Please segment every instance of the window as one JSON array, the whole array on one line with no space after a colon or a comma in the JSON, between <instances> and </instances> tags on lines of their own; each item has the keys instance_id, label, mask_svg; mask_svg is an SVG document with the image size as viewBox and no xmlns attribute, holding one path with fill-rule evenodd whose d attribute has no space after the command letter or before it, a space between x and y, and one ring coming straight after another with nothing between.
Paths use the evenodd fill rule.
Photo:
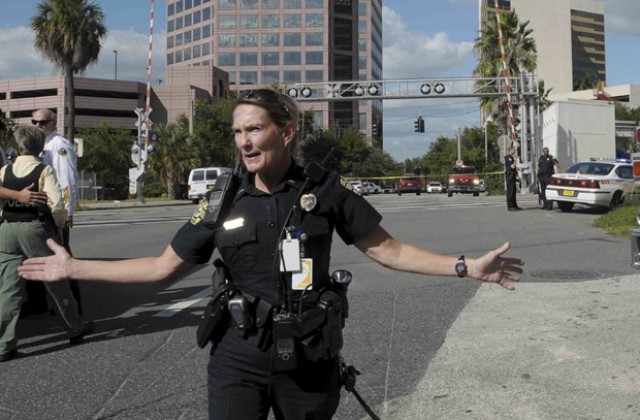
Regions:
<instances>
[{"instance_id":1,"label":"window","mask_svg":"<svg viewBox=\"0 0 640 420\"><path fill-rule=\"evenodd\" d=\"M201 46L199 45L195 45L193 48L193 57L194 59L200 57L201 55Z\"/></svg>"},{"instance_id":2,"label":"window","mask_svg":"<svg viewBox=\"0 0 640 420\"><path fill-rule=\"evenodd\" d=\"M280 0L263 0L262 5L263 9L279 9L280 7Z\"/></svg>"},{"instance_id":3,"label":"window","mask_svg":"<svg viewBox=\"0 0 640 420\"><path fill-rule=\"evenodd\" d=\"M322 27L323 25L323 14L319 13L309 13L311 14L306 14L305 21L306 27Z\"/></svg>"},{"instance_id":4,"label":"window","mask_svg":"<svg viewBox=\"0 0 640 420\"><path fill-rule=\"evenodd\" d=\"M256 34L240 34L240 47L257 47L258 45L258 35Z\"/></svg>"},{"instance_id":5,"label":"window","mask_svg":"<svg viewBox=\"0 0 640 420\"><path fill-rule=\"evenodd\" d=\"M190 14L184 16L184 26L186 27L191 25L192 21L192 15Z\"/></svg>"},{"instance_id":6,"label":"window","mask_svg":"<svg viewBox=\"0 0 640 420\"><path fill-rule=\"evenodd\" d=\"M240 72L240 83L241 85L252 84L257 84L257 72L255 71L244 71Z\"/></svg>"},{"instance_id":7,"label":"window","mask_svg":"<svg viewBox=\"0 0 640 420\"><path fill-rule=\"evenodd\" d=\"M182 51L176 51L175 54L175 63L179 63L183 61L182 58Z\"/></svg>"},{"instance_id":8,"label":"window","mask_svg":"<svg viewBox=\"0 0 640 420\"><path fill-rule=\"evenodd\" d=\"M179 13L183 11L183 0L180 0L176 2L176 13Z\"/></svg>"},{"instance_id":9,"label":"window","mask_svg":"<svg viewBox=\"0 0 640 420\"><path fill-rule=\"evenodd\" d=\"M198 10L193 13L193 23L196 24L200 23L201 21L201 11Z\"/></svg>"},{"instance_id":10,"label":"window","mask_svg":"<svg viewBox=\"0 0 640 420\"><path fill-rule=\"evenodd\" d=\"M321 70L309 70L305 72L305 78L307 82L322 82L324 78L323 77L323 71Z\"/></svg>"},{"instance_id":11,"label":"window","mask_svg":"<svg viewBox=\"0 0 640 420\"><path fill-rule=\"evenodd\" d=\"M367 61L366 57L358 57L358 69L361 70L367 69Z\"/></svg>"},{"instance_id":12,"label":"window","mask_svg":"<svg viewBox=\"0 0 640 420\"><path fill-rule=\"evenodd\" d=\"M280 26L280 16L276 14L265 14L262 18L262 27L265 28L279 28Z\"/></svg>"},{"instance_id":13,"label":"window","mask_svg":"<svg viewBox=\"0 0 640 420\"><path fill-rule=\"evenodd\" d=\"M359 39L358 42L358 51L361 52L366 52L367 50L367 40L365 39Z\"/></svg>"},{"instance_id":14,"label":"window","mask_svg":"<svg viewBox=\"0 0 640 420\"><path fill-rule=\"evenodd\" d=\"M258 8L258 4L257 0L241 0L240 3L240 9L249 10L255 10Z\"/></svg>"},{"instance_id":15,"label":"window","mask_svg":"<svg viewBox=\"0 0 640 420\"><path fill-rule=\"evenodd\" d=\"M268 34L263 34L262 39L262 46L265 47L276 47L280 45L279 40L279 34L277 33L266 33Z\"/></svg>"},{"instance_id":16,"label":"window","mask_svg":"<svg viewBox=\"0 0 640 420\"><path fill-rule=\"evenodd\" d=\"M169 36L165 39L167 39L167 43L166 47L169 48L173 48L174 44L174 38L173 36Z\"/></svg>"},{"instance_id":17,"label":"window","mask_svg":"<svg viewBox=\"0 0 640 420\"><path fill-rule=\"evenodd\" d=\"M221 15L219 16L218 17L218 27L221 29L232 29L236 28L236 15Z\"/></svg>"},{"instance_id":18,"label":"window","mask_svg":"<svg viewBox=\"0 0 640 420\"><path fill-rule=\"evenodd\" d=\"M278 52L263 52L262 55L262 65L280 65L279 54Z\"/></svg>"},{"instance_id":19,"label":"window","mask_svg":"<svg viewBox=\"0 0 640 420\"><path fill-rule=\"evenodd\" d=\"M167 32L173 32L175 29L175 24L174 20L169 20L167 23Z\"/></svg>"},{"instance_id":20,"label":"window","mask_svg":"<svg viewBox=\"0 0 640 420\"><path fill-rule=\"evenodd\" d=\"M193 41L197 41L200 40L201 36L201 28L195 28L192 33L193 37Z\"/></svg>"},{"instance_id":21,"label":"window","mask_svg":"<svg viewBox=\"0 0 640 420\"><path fill-rule=\"evenodd\" d=\"M207 38L211 36L211 27L208 25L202 27L202 38Z\"/></svg>"},{"instance_id":22,"label":"window","mask_svg":"<svg viewBox=\"0 0 640 420\"><path fill-rule=\"evenodd\" d=\"M321 32L309 32L305 34L305 42L307 46L322 46L323 44L323 33Z\"/></svg>"},{"instance_id":23,"label":"window","mask_svg":"<svg viewBox=\"0 0 640 420\"><path fill-rule=\"evenodd\" d=\"M220 0L219 3L219 9L226 10L235 10L236 8L236 0Z\"/></svg>"},{"instance_id":24,"label":"window","mask_svg":"<svg viewBox=\"0 0 640 420\"><path fill-rule=\"evenodd\" d=\"M185 4L185 10L191 9L192 7L192 0L184 0Z\"/></svg>"},{"instance_id":25,"label":"window","mask_svg":"<svg viewBox=\"0 0 640 420\"><path fill-rule=\"evenodd\" d=\"M184 33L184 44L191 43L192 39L191 38L191 31L188 31Z\"/></svg>"},{"instance_id":26,"label":"window","mask_svg":"<svg viewBox=\"0 0 640 420\"><path fill-rule=\"evenodd\" d=\"M211 8L207 7L207 8L202 9L202 17L203 21L205 21L211 19L212 14L211 13Z\"/></svg>"},{"instance_id":27,"label":"window","mask_svg":"<svg viewBox=\"0 0 640 420\"><path fill-rule=\"evenodd\" d=\"M175 39L175 45L177 46L181 46L183 43L183 35L181 32L180 34L176 34Z\"/></svg>"},{"instance_id":28,"label":"window","mask_svg":"<svg viewBox=\"0 0 640 420\"><path fill-rule=\"evenodd\" d=\"M257 66L258 62L258 57L257 53L240 53L240 65L243 66Z\"/></svg>"},{"instance_id":29,"label":"window","mask_svg":"<svg viewBox=\"0 0 640 420\"><path fill-rule=\"evenodd\" d=\"M284 17L284 27L287 28L300 28L301 26L301 15L299 14L285 14Z\"/></svg>"},{"instance_id":30,"label":"window","mask_svg":"<svg viewBox=\"0 0 640 420\"><path fill-rule=\"evenodd\" d=\"M183 18L181 17L179 17L175 19L175 24L176 30L182 29L183 25Z\"/></svg>"},{"instance_id":31,"label":"window","mask_svg":"<svg viewBox=\"0 0 640 420\"><path fill-rule=\"evenodd\" d=\"M300 65L301 63L301 53L299 52L293 52L289 51L291 52L284 52L284 65Z\"/></svg>"},{"instance_id":32,"label":"window","mask_svg":"<svg viewBox=\"0 0 640 420\"><path fill-rule=\"evenodd\" d=\"M301 34L299 33L284 33L284 45L287 46L300 46L301 44Z\"/></svg>"},{"instance_id":33,"label":"window","mask_svg":"<svg viewBox=\"0 0 640 420\"><path fill-rule=\"evenodd\" d=\"M174 62L174 54L172 53L168 53L166 58L167 64L168 65L173 64Z\"/></svg>"},{"instance_id":34,"label":"window","mask_svg":"<svg viewBox=\"0 0 640 420\"><path fill-rule=\"evenodd\" d=\"M240 28L247 29L256 29L258 26L258 16L254 14L249 14L251 15L240 15Z\"/></svg>"},{"instance_id":35,"label":"window","mask_svg":"<svg viewBox=\"0 0 640 420\"><path fill-rule=\"evenodd\" d=\"M201 44L202 48L202 55L205 56L209 56L211 52L211 47L210 43L203 43L205 44Z\"/></svg>"},{"instance_id":36,"label":"window","mask_svg":"<svg viewBox=\"0 0 640 420\"><path fill-rule=\"evenodd\" d=\"M218 36L218 45L220 48L229 47L235 47L236 43L236 39L235 34L221 34L219 35Z\"/></svg>"},{"instance_id":37,"label":"window","mask_svg":"<svg viewBox=\"0 0 640 420\"><path fill-rule=\"evenodd\" d=\"M284 71L283 74L283 82L286 83L296 83L301 82L301 72L299 71Z\"/></svg>"},{"instance_id":38,"label":"window","mask_svg":"<svg viewBox=\"0 0 640 420\"><path fill-rule=\"evenodd\" d=\"M235 66L236 64L236 57L235 53L219 53L218 56L218 65L221 66Z\"/></svg>"},{"instance_id":39,"label":"window","mask_svg":"<svg viewBox=\"0 0 640 420\"><path fill-rule=\"evenodd\" d=\"M262 84L265 85L269 85L274 83L278 83L280 79L279 72L280 71L263 71L262 74Z\"/></svg>"},{"instance_id":40,"label":"window","mask_svg":"<svg viewBox=\"0 0 640 420\"><path fill-rule=\"evenodd\" d=\"M168 7L167 12L168 16L171 16L175 14L175 4L169 4Z\"/></svg>"},{"instance_id":41,"label":"window","mask_svg":"<svg viewBox=\"0 0 640 420\"><path fill-rule=\"evenodd\" d=\"M201 4L201 0L194 0L194 6L199 6Z\"/></svg>"},{"instance_id":42,"label":"window","mask_svg":"<svg viewBox=\"0 0 640 420\"><path fill-rule=\"evenodd\" d=\"M323 52L321 51L307 51L306 54L306 58L305 60L307 65L316 64L323 64Z\"/></svg>"},{"instance_id":43,"label":"window","mask_svg":"<svg viewBox=\"0 0 640 420\"><path fill-rule=\"evenodd\" d=\"M184 56L183 56L185 61L191 59L191 48L186 48L184 51Z\"/></svg>"},{"instance_id":44,"label":"window","mask_svg":"<svg viewBox=\"0 0 640 420\"><path fill-rule=\"evenodd\" d=\"M287 9L300 9L301 7L301 0L284 0L284 8Z\"/></svg>"},{"instance_id":45,"label":"window","mask_svg":"<svg viewBox=\"0 0 640 420\"><path fill-rule=\"evenodd\" d=\"M306 0L306 7L307 9L312 8L323 8L324 6L324 0Z\"/></svg>"}]
</instances>

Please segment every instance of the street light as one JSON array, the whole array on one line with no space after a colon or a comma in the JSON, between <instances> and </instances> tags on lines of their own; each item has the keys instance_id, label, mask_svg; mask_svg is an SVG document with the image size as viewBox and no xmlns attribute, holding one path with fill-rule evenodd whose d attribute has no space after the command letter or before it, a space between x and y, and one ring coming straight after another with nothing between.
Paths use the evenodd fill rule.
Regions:
<instances>
[{"instance_id":1,"label":"street light","mask_svg":"<svg viewBox=\"0 0 640 420\"><path fill-rule=\"evenodd\" d=\"M117 80L117 72L118 62L117 60L118 56L118 52L117 50L113 50L113 52L115 55L115 75L114 79Z\"/></svg>"}]
</instances>

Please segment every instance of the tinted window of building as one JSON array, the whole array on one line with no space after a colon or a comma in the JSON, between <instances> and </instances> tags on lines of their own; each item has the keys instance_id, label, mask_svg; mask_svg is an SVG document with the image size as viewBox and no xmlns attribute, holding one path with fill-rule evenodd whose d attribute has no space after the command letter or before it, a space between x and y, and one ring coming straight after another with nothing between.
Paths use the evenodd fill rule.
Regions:
<instances>
[{"instance_id":1,"label":"tinted window of building","mask_svg":"<svg viewBox=\"0 0 640 420\"><path fill-rule=\"evenodd\" d=\"M192 42L191 35L191 31L188 31L184 33L184 43L186 44Z\"/></svg>"},{"instance_id":2,"label":"tinted window of building","mask_svg":"<svg viewBox=\"0 0 640 420\"><path fill-rule=\"evenodd\" d=\"M240 34L240 47L257 47L258 45L258 35L256 34Z\"/></svg>"},{"instance_id":3,"label":"tinted window of building","mask_svg":"<svg viewBox=\"0 0 640 420\"><path fill-rule=\"evenodd\" d=\"M297 9L301 8L301 0L284 0L284 8L287 9Z\"/></svg>"},{"instance_id":4,"label":"tinted window of building","mask_svg":"<svg viewBox=\"0 0 640 420\"><path fill-rule=\"evenodd\" d=\"M268 85L279 82L280 79L278 71L263 71L262 74L262 84L264 85Z\"/></svg>"},{"instance_id":5,"label":"tinted window of building","mask_svg":"<svg viewBox=\"0 0 640 420\"><path fill-rule=\"evenodd\" d=\"M300 46L301 44L301 34L299 33L284 33L284 45L287 46Z\"/></svg>"},{"instance_id":6,"label":"tinted window of building","mask_svg":"<svg viewBox=\"0 0 640 420\"><path fill-rule=\"evenodd\" d=\"M286 83L296 83L301 82L301 72L299 71L284 71L283 74L283 81Z\"/></svg>"},{"instance_id":7,"label":"tinted window of building","mask_svg":"<svg viewBox=\"0 0 640 420\"><path fill-rule=\"evenodd\" d=\"M184 26L186 27L191 25L192 21L192 15L190 14L184 16Z\"/></svg>"},{"instance_id":8,"label":"tinted window of building","mask_svg":"<svg viewBox=\"0 0 640 420\"><path fill-rule=\"evenodd\" d=\"M306 0L306 8L323 8L324 6L324 0Z\"/></svg>"},{"instance_id":9,"label":"tinted window of building","mask_svg":"<svg viewBox=\"0 0 640 420\"><path fill-rule=\"evenodd\" d=\"M235 10L236 8L236 0L220 0L219 3L219 9L228 10Z\"/></svg>"},{"instance_id":10,"label":"tinted window of building","mask_svg":"<svg viewBox=\"0 0 640 420\"><path fill-rule=\"evenodd\" d=\"M258 7L258 1L256 0L240 0L240 7L241 9L250 10L256 10Z\"/></svg>"},{"instance_id":11,"label":"tinted window of building","mask_svg":"<svg viewBox=\"0 0 640 420\"><path fill-rule=\"evenodd\" d=\"M252 15L240 15L240 27L246 29L256 29L258 26L258 16L254 14L250 14Z\"/></svg>"},{"instance_id":12,"label":"tinted window of building","mask_svg":"<svg viewBox=\"0 0 640 420\"><path fill-rule=\"evenodd\" d=\"M207 20L211 19L211 8L207 7L207 8L202 9L202 18L203 20Z\"/></svg>"},{"instance_id":13,"label":"tinted window of building","mask_svg":"<svg viewBox=\"0 0 640 420\"><path fill-rule=\"evenodd\" d=\"M175 62L178 63L182 62L183 61L182 56L182 51L176 51L175 54Z\"/></svg>"},{"instance_id":14,"label":"tinted window of building","mask_svg":"<svg viewBox=\"0 0 640 420\"><path fill-rule=\"evenodd\" d=\"M300 65L301 63L301 53L299 52L294 52L288 51L290 52L284 52L284 65Z\"/></svg>"},{"instance_id":15,"label":"tinted window of building","mask_svg":"<svg viewBox=\"0 0 640 420\"><path fill-rule=\"evenodd\" d=\"M301 27L301 18L300 14L285 14L284 17L284 27L287 28L297 28Z\"/></svg>"},{"instance_id":16,"label":"tinted window of building","mask_svg":"<svg viewBox=\"0 0 640 420\"><path fill-rule=\"evenodd\" d=\"M195 11L193 14L193 23L196 24L200 22L201 20L201 11Z\"/></svg>"},{"instance_id":17,"label":"tinted window of building","mask_svg":"<svg viewBox=\"0 0 640 420\"><path fill-rule=\"evenodd\" d=\"M168 65L173 64L174 62L174 54L172 53L168 53L166 58L167 64Z\"/></svg>"},{"instance_id":18,"label":"tinted window of building","mask_svg":"<svg viewBox=\"0 0 640 420\"><path fill-rule=\"evenodd\" d=\"M280 0L263 0L262 5L263 9L276 9L280 8Z\"/></svg>"},{"instance_id":19,"label":"tinted window of building","mask_svg":"<svg viewBox=\"0 0 640 420\"><path fill-rule=\"evenodd\" d=\"M191 59L191 48L187 48L184 50L184 54L183 57L185 61Z\"/></svg>"},{"instance_id":20,"label":"tinted window of building","mask_svg":"<svg viewBox=\"0 0 640 420\"><path fill-rule=\"evenodd\" d=\"M175 39L175 45L177 46L181 46L183 43L183 35L181 32L180 34L176 34Z\"/></svg>"},{"instance_id":21,"label":"tinted window of building","mask_svg":"<svg viewBox=\"0 0 640 420\"><path fill-rule=\"evenodd\" d=\"M207 56L210 55L211 51L211 48L210 43L203 43L205 44L201 44L202 48L202 54L203 56Z\"/></svg>"},{"instance_id":22,"label":"tinted window of building","mask_svg":"<svg viewBox=\"0 0 640 420\"><path fill-rule=\"evenodd\" d=\"M218 46L222 48L225 47L235 47L236 43L236 39L234 34L221 34L219 35L218 36Z\"/></svg>"},{"instance_id":23,"label":"tinted window of building","mask_svg":"<svg viewBox=\"0 0 640 420\"><path fill-rule=\"evenodd\" d=\"M195 45L193 48L193 57L194 59L200 57L201 55L201 46L199 45Z\"/></svg>"},{"instance_id":24,"label":"tinted window of building","mask_svg":"<svg viewBox=\"0 0 640 420\"><path fill-rule=\"evenodd\" d=\"M305 44L308 46L322 46L323 44L323 33L321 32L309 32L305 34Z\"/></svg>"},{"instance_id":25,"label":"tinted window of building","mask_svg":"<svg viewBox=\"0 0 640 420\"><path fill-rule=\"evenodd\" d=\"M310 82L322 82L323 80L323 71L321 70L307 70L305 73L305 81Z\"/></svg>"},{"instance_id":26,"label":"tinted window of building","mask_svg":"<svg viewBox=\"0 0 640 420\"><path fill-rule=\"evenodd\" d=\"M174 20L169 20L167 23L167 32L173 32L175 29L175 24Z\"/></svg>"},{"instance_id":27,"label":"tinted window of building","mask_svg":"<svg viewBox=\"0 0 640 420\"><path fill-rule=\"evenodd\" d=\"M277 33L270 33L266 34L263 34L262 42L262 46L265 47L276 47L280 45L279 40L279 34Z\"/></svg>"},{"instance_id":28,"label":"tinted window of building","mask_svg":"<svg viewBox=\"0 0 640 420\"><path fill-rule=\"evenodd\" d=\"M207 38L211 36L211 27L208 25L202 27L202 38Z\"/></svg>"},{"instance_id":29,"label":"tinted window of building","mask_svg":"<svg viewBox=\"0 0 640 420\"><path fill-rule=\"evenodd\" d=\"M176 13L179 13L183 11L183 0L180 0L176 2Z\"/></svg>"},{"instance_id":30,"label":"tinted window of building","mask_svg":"<svg viewBox=\"0 0 640 420\"><path fill-rule=\"evenodd\" d=\"M306 27L322 27L323 25L323 14L317 13L306 14L305 24L306 22Z\"/></svg>"},{"instance_id":31,"label":"tinted window of building","mask_svg":"<svg viewBox=\"0 0 640 420\"><path fill-rule=\"evenodd\" d=\"M183 25L183 18L181 17L179 17L175 19L175 24L176 30L182 29Z\"/></svg>"},{"instance_id":32,"label":"tinted window of building","mask_svg":"<svg viewBox=\"0 0 640 420\"><path fill-rule=\"evenodd\" d=\"M174 38L173 36L169 36L165 39L167 39L167 48L172 48L174 45Z\"/></svg>"},{"instance_id":33,"label":"tinted window of building","mask_svg":"<svg viewBox=\"0 0 640 420\"><path fill-rule=\"evenodd\" d=\"M323 52L321 51L308 51L304 54L306 54L306 60L305 60L307 65L316 64L323 64Z\"/></svg>"},{"instance_id":34,"label":"tinted window of building","mask_svg":"<svg viewBox=\"0 0 640 420\"><path fill-rule=\"evenodd\" d=\"M201 29L199 28L195 28L193 31L193 41L197 41L200 40L201 36Z\"/></svg>"},{"instance_id":35,"label":"tinted window of building","mask_svg":"<svg viewBox=\"0 0 640 420\"><path fill-rule=\"evenodd\" d=\"M258 57L257 53L240 53L240 65L243 66L257 66L258 62Z\"/></svg>"},{"instance_id":36,"label":"tinted window of building","mask_svg":"<svg viewBox=\"0 0 640 420\"><path fill-rule=\"evenodd\" d=\"M168 16L172 16L175 12L175 4L170 4L168 5L167 14Z\"/></svg>"},{"instance_id":37,"label":"tinted window of building","mask_svg":"<svg viewBox=\"0 0 640 420\"><path fill-rule=\"evenodd\" d=\"M280 16L276 14L265 14L262 18L262 27L265 28L279 28L280 26Z\"/></svg>"},{"instance_id":38,"label":"tinted window of building","mask_svg":"<svg viewBox=\"0 0 640 420\"><path fill-rule=\"evenodd\" d=\"M252 84L257 84L257 72L255 71L244 71L240 72L240 83L241 85Z\"/></svg>"},{"instance_id":39,"label":"tinted window of building","mask_svg":"<svg viewBox=\"0 0 640 420\"><path fill-rule=\"evenodd\" d=\"M221 66L235 66L236 64L236 57L235 53L219 53L218 56L218 65Z\"/></svg>"},{"instance_id":40,"label":"tinted window of building","mask_svg":"<svg viewBox=\"0 0 640 420\"><path fill-rule=\"evenodd\" d=\"M192 7L192 0L184 0L185 2L185 10L191 9Z\"/></svg>"},{"instance_id":41,"label":"tinted window of building","mask_svg":"<svg viewBox=\"0 0 640 420\"><path fill-rule=\"evenodd\" d=\"M262 55L262 65L278 65L280 64L279 59L279 53L277 52L263 52Z\"/></svg>"},{"instance_id":42,"label":"tinted window of building","mask_svg":"<svg viewBox=\"0 0 640 420\"><path fill-rule=\"evenodd\" d=\"M194 6L199 6L201 4L201 0L194 0Z\"/></svg>"},{"instance_id":43,"label":"tinted window of building","mask_svg":"<svg viewBox=\"0 0 640 420\"><path fill-rule=\"evenodd\" d=\"M234 29L236 26L236 15L221 15L219 16L218 17L218 27L221 29Z\"/></svg>"}]
</instances>

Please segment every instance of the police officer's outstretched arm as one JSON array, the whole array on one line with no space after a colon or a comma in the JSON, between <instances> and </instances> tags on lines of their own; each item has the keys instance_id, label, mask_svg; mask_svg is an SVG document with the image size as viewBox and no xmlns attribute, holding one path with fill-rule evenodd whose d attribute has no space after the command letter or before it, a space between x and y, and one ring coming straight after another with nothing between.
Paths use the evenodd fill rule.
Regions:
<instances>
[{"instance_id":1,"label":"police officer's outstretched arm","mask_svg":"<svg viewBox=\"0 0 640 420\"><path fill-rule=\"evenodd\" d=\"M413 245L400 242L393 237L379 225L374 231L355 243L356 247L368 256L382 265L395 270L437 276L456 276L455 268L457 257L444 255ZM513 290L514 286L510 283L520 281L524 261L518 258L508 258L502 256L511 248L508 242L478 258L467 258L465 261L467 265L467 275L480 281L496 283L508 290Z\"/></svg>"},{"instance_id":2,"label":"police officer's outstretched arm","mask_svg":"<svg viewBox=\"0 0 640 420\"><path fill-rule=\"evenodd\" d=\"M18 269L20 276L28 280L37 280L50 282L65 279L102 281L125 283L144 283L157 282L178 277L188 273L196 265L184 262L174 251L170 244L161 255L156 257L148 257L115 261L85 260L79 260L71 257L67 251L50 238L46 243L55 254L51 256L26 259Z\"/></svg>"}]
</instances>

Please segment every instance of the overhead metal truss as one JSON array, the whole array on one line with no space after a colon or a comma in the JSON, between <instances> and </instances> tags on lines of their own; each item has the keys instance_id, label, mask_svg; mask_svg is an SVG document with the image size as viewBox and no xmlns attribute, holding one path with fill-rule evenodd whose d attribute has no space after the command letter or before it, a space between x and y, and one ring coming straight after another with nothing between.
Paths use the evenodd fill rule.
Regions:
<instances>
[{"instance_id":1,"label":"overhead metal truss","mask_svg":"<svg viewBox=\"0 0 640 420\"><path fill-rule=\"evenodd\" d=\"M403 99L434 98L467 98L474 97L481 98L506 96L509 88L511 96L518 97L536 97L538 93L534 75L509 78L509 87L504 77L452 77L409 79L394 79L359 81L338 81L298 83L290 85L284 85L284 93L299 101L331 101L354 100Z\"/></svg>"}]
</instances>

